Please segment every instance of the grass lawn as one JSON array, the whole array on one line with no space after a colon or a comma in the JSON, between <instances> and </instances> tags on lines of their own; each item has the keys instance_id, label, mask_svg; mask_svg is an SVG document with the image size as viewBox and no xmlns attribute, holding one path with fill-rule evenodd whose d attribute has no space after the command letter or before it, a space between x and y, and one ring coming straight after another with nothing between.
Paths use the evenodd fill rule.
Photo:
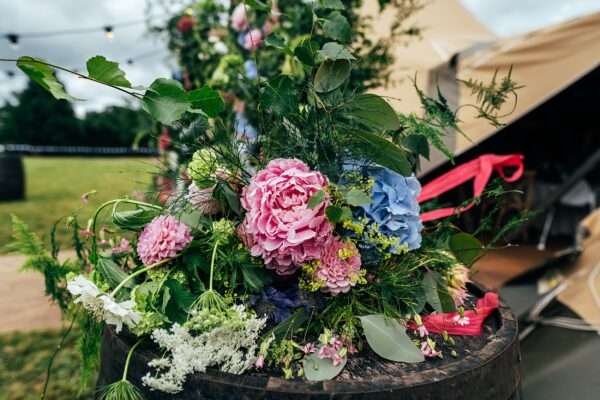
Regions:
<instances>
[{"instance_id":1,"label":"grass lawn","mask_svg":"<svg viewBox=\"0 0 600 400\"><path fill-rule=\"evenodd\" d=\"M15 214L25 221L35 232L46 238L53 223L59 218L78 211L80 224L84 225L97 206L105 201L122 196L131 195L134 191L147 192L150 187L152 173L157 172L154 159L136 158L31 157L25 157L26 185L26 201L0 202L0 251L10 240L11 231L10 222L10 214ZM88 204L82 203L81 194L97 189L97 194L91 197ZM64 247L68 246L66 229L59 229L58 236Z\"/></svg>"}]
</instances>

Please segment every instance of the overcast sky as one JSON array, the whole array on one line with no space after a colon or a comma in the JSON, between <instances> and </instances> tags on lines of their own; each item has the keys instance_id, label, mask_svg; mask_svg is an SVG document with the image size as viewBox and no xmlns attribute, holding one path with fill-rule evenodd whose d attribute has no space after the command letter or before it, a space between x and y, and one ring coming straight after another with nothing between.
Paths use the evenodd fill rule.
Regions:
<instances>
[{"instance_id":1,"label":"overcast sky","mask_svg":"<svg viewBox=\"0 0 600 400\"><path fill-rule=\"evenodd\" d=\"M21 55L37 56L66 67L83 69L85 60L97 54L101 54L112 60L121 62L123 68L132 82L137 85L147 85L156 77L169 77L174 66L168 55L164 42L158 38L147 34L145 23L130 27L116 28L113 40L108 40L103 32L91 33L69 36L58 36L43 38L20 39L18 49L12 49L7 40L0 37L0 58L15 58ZM51 31L66 29L96 27L145 18L145 0L0 0L0 34L28 32ZM521 33L587 13L600 10L600 0L462 0L463 4L494 32L501 36L508 36ZM87 110L100 109L108 104L123 103L123 96L112 90L60 74L70 93L77 97L90 99L74 104L79 115ZM0 64L0 102L8 98L10 93L23 87L27 79L10 64ZM127 59L149 53L154 53L129 65L125 63ZM11 79L5 72L11 69L16 73Z\"/></svg>"}]
</instances>

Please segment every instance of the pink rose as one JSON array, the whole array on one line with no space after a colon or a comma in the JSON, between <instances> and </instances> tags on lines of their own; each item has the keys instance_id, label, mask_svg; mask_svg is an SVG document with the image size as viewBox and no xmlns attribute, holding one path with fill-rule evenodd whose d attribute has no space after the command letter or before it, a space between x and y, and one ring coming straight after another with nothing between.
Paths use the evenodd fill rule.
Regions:
<instances>
[{"instance_id":1,"label":"pink rose","mask_svg":"<svg viewBox=\"0 0 600 400\"><path fill-rule=\"evenodd\" d=\"M261 29L252 29L245 35L244 39L244 43L243 47L247 50L252 51L258 49L262 45L263 39L263 35Z\"/></svg>"},{"instance_id":2,"label":"pink rose","mask_svg":"<svg viewBox=\"0 0 600 400\"><path fill-rule=\"evenodd\" d=\"M243 3L239 3L234 9L231 16L231 26L234 31L240 32L247 29L249 25L248 17L246 7Z\"/></svg>"},{"instance_id":3,"label":"pink rose","mask_svg":"<svg viewBox=\"0 0 600 400\"><path fill-rule=\"evenodd\" d=\"M332 227L325 215L325 209L330 203L327 193L323 201L312 209L308 207L308 202L314 194L327 188L328 182L327 178L319 172L313 171L301 161L294 159L275 159L270 162L264 170L259 171L242 191L241 204L247 212L243 224L244 235L249 235L253 244L250 248L252 255L262 257L268 268L274 269L279 275L288 275L294 273L301 264L320 257L322 247L332 236Z\"/></svg>"}]
</instances>

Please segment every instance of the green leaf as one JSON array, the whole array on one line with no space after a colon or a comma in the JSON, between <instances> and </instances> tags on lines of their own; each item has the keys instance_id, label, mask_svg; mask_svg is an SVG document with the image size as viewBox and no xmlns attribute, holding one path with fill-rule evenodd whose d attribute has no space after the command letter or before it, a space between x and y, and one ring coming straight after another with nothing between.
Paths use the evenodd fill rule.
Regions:
<instances>
[{"instance_id":1,"label":"green leaf","mask_svg":"<svg viewBox=\"0 0 600 400\"><path fill-rule=\"evenodd\" d=\"M138 205L135 210L114 211L112 214L112 220L115 225L121 229L135 231L141 230L161 212L155 208Z\"/></svg>"},{"instance_id":2,"label":"green leaf","mask_svg":"<svg viewBox=\"0 0 600 400\"><path fill-rule=\"evenodd\" d=\"M345 193L344 198L347 203L352 206L360 206L367 205L371 203L371 197L361 190L357 189L352 189Z\"/></svg>"},{"instance_id":3,"label":"green leaf","mask_svg":"<svg viewBox=\"0 0 600 400\"><path fill-rule=\"evenodd\" d=\"M420 155L429 160L430 155L430 151L429 144L426 137L422 135L414 134L406 137L403 141L403 145L415 154Z\"/></svg>"},{"instance_id":4,"label":"green leaf","mask_svg":"<svg viewBox=\"0 0 600 400\"><path fill-rule=\"evenodd\" d=\"M244 0L244 4L251 8L255 10L262 11L268 11L272 8L271 7L270 1L266 1L266 2L258 0Z\"/></svg>"},{"instance_id":5,"label":"green leaf","mask_svg":"<svg viewBox=\"0 0 600 400\"><path fill-rule=\"evenodd\" d=\"M346 47L335 42L328 42L323 45L322 49L318 51L319 61L332 60L330 61L343 60L350 61L355 60L355 58Z\"/></svg>"},{"instance_id":6,"label":"green leaf","mask_svg":"<svg viewBox=\"0 0 600 400\"><path fill-rule=\"evenodd\" d=\"M270 34L265 40L265 45L273 47L280 50L284 50L286 53L290 54L291 52L285 42L285 40L281 35L277 34Z\"/></svg>"},{"instance_id":7,"label":"green leaf","mask_svg":"<svg viewBox=\"0 0 600 400\"><path fill-rule=\"evenodd\" d=\"M213 195L217 200L224 201L229 207L236 215L242 215L242 209L240 200L239 195L236 191L231 188L227 182L219 181L216 186Z\"/></svg>"},{"instance_id":8,"label":"green leaf","mask_svg":"<svg viewBox=\"0 0 600 400\"><path fill-rule=\"evenodd\" d=\"M335 367L331 359L320 359L316 353L312 353L305 356L302 361L303 369L307 380L312 381L319 381L330 380L336 377L344 368L347 361L347 357L344 357L342 362Z\"/></svg>"},{"instance_id":9,"label":"green leaf","mask_svg":"<svg viewBox=\"0 0 600 400\"><path fill-rule=\"evenodd\" d=\"M240 269L241 269L244 282L245 288L253 292L257 293L261 291L264 287L272 282L272 275L268 271L263 268L254 266L243 265Z\"/></svg>"},{"instance_id":10,"label":"green leaf","mask_svg":"<svg viewBox=\"0 0 600 400\"><path fill-rule=\"evenodd\" d=\"M400 325L397 320L385 317L383 314L376 314L359 317L367 341L372 350L381 357L388 360L399 362L415 363L424 361L424 357L421 351L415 345L406 333L406 328Z\"/></svg>"},{"instance_id":11,"label":"green leaf","mask_svg":"<svg viewBox=\"0 0 600 400\"><path fill-rule=\"evenodd\" d=\"M400 121L396 113L389 103L379 96L374 94L362 94L353 98L351 102L346 106L347 114L351 117L356 119L367 126L377 130L396 130L400 128Z\"/></svg>"},{"instance_id":12,"label":"green leaf","mask_svg":"<svg viewBox=\"0 0 600 400\"><path fill-rule=\"evenodd\" d=\"M179 82L171 79L159 78L154 81L145 93L142 102L142 107L153 117L161 123L169 125L180 118L190 107L191 103L187 94Z\"/></svg>"},{"instance_id":13,"label":"green leaf","mask_svg":"<svg viewBox=\"0 0 600 400\"><path fill-rule=\"evenodd\" d=\"M409 161L408 162L406 151L393 143L382 137L373 133L354 131L353 134L357 139L369 146L364 150L371 160L383 166L391 169L404 176L409 176L412 172L412 167Z\"/></svg>"},{"instance_id":14,"label":"green leaf","mask_svg":"<svg viewBox=\"0 0 600 400\"><path fill-rule=\"evenodd\" d=\"M323 190L319 190L312 195L307 204L307 208L313 209L320 204L323 200L325 196L325 192Z\"/></svg>"},{"instance_id":15,"label":"green leaf","mask_svg":"<svg viewBox=\"0 0 600 400\"><path fill-rule=\"evenodd\" d=\"M325 213L329 221L335 224L336 223L344 221L352 218L352 211L347 207L330 206L326 208Z\"/></svg>"},{"instance_id":16,"label":"green leaf","mask_svg":"<svg viewBox=\"0 0 600 400\"><path fill-rule=\"evenodd\" d=\"M297 111L298 107L298 95L292 79L284 74L270 79L265 85L261 97L262 105L266 108L270 109L272 113L279 114L292 113Z\"/></svg>"},{"instance_id":17,"label":"green leaf","mask_svg":"<svg viewBox=\"0 0 600 400\"><path fill-rule=\"evenodd\" d=\"M315 60L319 50L318 45L315 41L311 40L310 37L305 37L307 38L302 39L294 49L294 55L304 64L311 67L315 65L316 61Z\"/></svg>"},{"instance_id":18,"label":"green leaf","mask_svg":"<svg viewBox=\"0 0 600 400\"><path fill-rule=\"evenodd\" d=\"M338 60L334 61L330 60L325 60L319 67L314 78L314 86L316 91L322 93L331 92L339 87L349 78L351 70L351 65L349 61L345 60Z\"/></svg>"},{"instance_id":19,"label":"green leaf","mask_svg":"<svg viewBox=\"0 0 600 400\"><path fill-rule=\"evenodd\" d=\"M449 245L450 249L459 261L469 267L480 257L483 251L483 247L480 241L472 235L462 232L449 237Z\"/></svg>"},{"instance_id":20,"label":"green leaf","mask_svg":"<svg viewBox=\"0 0 600 400\"><path fill-rule=\"evenodd\" d=\"M128 277L128 274L121 269L112 259L112 258L100 255L96 264L95 269L110 286L111 288L115 288L118 285L125 279ZM129 280L124 286L130 288L135 284L133 280Z\"/></svg>"},{"instance_id":21,"label":"green leaf","mask_svg":"<svg viewBox=\"0 0 600 400\"><path fill-rule=\"evenodd\" d=\"M53 95L56 99L79 100L66 93L64 86L58 81L55 75L55 69L45 64L43 60L27 56L23 56L18 59L17 66L31 79L37 83Z\"/></svg>"},{"instance_id":22,"label":"green leaf","mask_svg":"<svg viewBox=\"0 0 600 400\"><path fill-rule=\"evenodd\" d=\"M455 304L447 289L447 285L438 273L433 271L428 271L423 278L422 284L425 294L426 301L433 307L436 312L450 312L455 311Z\"/></svg>"},{"instance_id":23,"label":"green leaf","mask_svg":"<svg viewBox=\"0 0 600 400\"><path fill-rule=\"evenodd\" d=\"M110 85L122 87L131 88L131 84L127 79L124 72L119 68L119 64L108 60L104 57L99 55L89 59L86 64L89 77L97 81Z\"/></svg>"},{"instance_id":24,"label":"green leaf","mask_svg":"<svg viewBox=\"0 0 600 400\"><path fill-rule=\"evenodd\" d=\"M192 109L200 109L210 117L215 117L226 108L223 100L219 93L206 85L198 89L192 91L188 94Z\"/></svg>"},{"instance_id":25,"label":"green leaf","mask_svg":"<svg viewBox=\"0 0 600 400\"><path fill-rule=\"evenodd\" d=\"M289 334L293 335L298 329L302 328L309 319L309 315L306 307L298 307L291 316L274 327L268 331L262 336L266 338L274 335L276 343L280 341Z\"/></svg>"},{"instance_id":26,"label":"green leaf","mask_svg":"<svg viewBox=\"0 0 600 400\"><path fill-rule=\"evenodd\" d=\"M174 279L168 279L163 286L168 290L168 297L166 301L165 313L171 322L184 323L187 319L189 307L193 304L195 297L193 294L183 287L181 283Z\"/></svg>"},{"instance_id":27,"label":"green leaf","mask_svg":"<svg viewBox=\"0 0 600 400\"><path fill-rule=\"evenodd\" d=\"M350 25L345 17L338 11L333 11L328 17L323 25L323 31L325 36L343 43L347 43L351 41L352 35L351 29Z\"/></svg>"},{"instance_id":28,"label":"green leaf","mask_svg":"<svg viewBox=\"0 0 600 400\"><path fill-rule=\"evenodd\" d=\"M316 8L319 9L328 9L343 10L346 8L345 7L341 0L318 0L317 3Z\"/></svg>"},{"instance_id":29,"label":"green leaf","mask_svg":"<svg viewBox=\"0 0 600 400\"><path fill-rule=\"evenodd\" d=\"M193 229L198 229L201 223L205 216L199 211L194 209L189 209L191 210L186 210L178 214L178 220Z\"/></svg>"}]
</instances>

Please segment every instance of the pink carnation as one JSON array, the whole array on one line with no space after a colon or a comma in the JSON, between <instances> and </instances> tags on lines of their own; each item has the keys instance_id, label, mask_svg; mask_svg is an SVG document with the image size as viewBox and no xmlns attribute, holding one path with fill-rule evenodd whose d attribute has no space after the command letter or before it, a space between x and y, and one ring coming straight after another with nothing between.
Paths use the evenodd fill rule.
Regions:
<instances>
[{"instance_id":1,"label":"pink carnation","mask_svg":"<svg viewBox=\"0 0 600 400\"><path fill-rule=\"evenodd\" d=\"M336 237L332 237L325 245L322 252L319 265L316 272L316 278L324 283L323 291L335 295L348 292L357 282L360 276L361 257L355 245L351 242L345 242Z\"/></svg>"},{"instance_id":2,"label":"pink carnation","mask_svg":"<svg viewBox=\"0 0 600 400\"><path fill-rule=\"evenodd\" d=\"M172 216L163 215L155 218L148 224L145 227L138 239L137 252L144 265L151 265L167 258L174 257L192 241L192 237L190 228Z\"/></svg>"},{"instance_id":3,"label":"pink carnation","mask_svg":"<svg viewBox=\"0 0 600 400\"><path fill-rule=\"evenodd\" d=\"M288 275L294 273L299 266L306 262L320 257L322 247L332 235L332 226L326 218L325 209L330 204L327 194L322 202L311 209L307 206L310 198L319 191L324 191L328 184L327 178L319 172L311 171L307 165L297 159L275 159L270 162L265 169L257 173L243 190L241 200L242 206L247 210L242 229L247 243L251 244L250 250L253 256L261 256L269 269L275 269L279 275Z\"/></svg>"},{"instance_id":4,"label":"pink carnation","mask_svg":"<svg viewBox=\"0 0 600 400\"><path fill-rule=\"evenodd\" d=\"M234 31L240 32L247 29L249 25L246 7L244 3L239 3L234 9L231 16L231 26Z\"/></svg>"},{"instance_id":5,"label":"pink carnation","mask_svg":"<svg viewBox=\"0 0 600 400\"><path fill-rule=\"evenodd\" d=\"M243 46L245 49L250 51L258 49L262 45L263 39L263 32L259 29L253 29L244 35L244 44Z\"/></svg>"}]
</instances>

